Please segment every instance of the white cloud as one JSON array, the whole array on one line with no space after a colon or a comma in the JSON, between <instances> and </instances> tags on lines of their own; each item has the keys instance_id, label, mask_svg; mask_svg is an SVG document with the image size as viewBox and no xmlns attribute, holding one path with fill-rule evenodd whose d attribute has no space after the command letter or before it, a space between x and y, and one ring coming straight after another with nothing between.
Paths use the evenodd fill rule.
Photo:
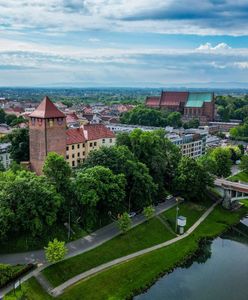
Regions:
<instances>
[{"instance_id":1,"label":"white cloud","mask_svg":"<svg viewBox=\"0 0 248 300\"><path fill-rule=\"evenodd\" d=\"M215 46L211 46L213 45L211 43L201 44L198 48L196 48L197 51L202 52L216 52L220 53L222 52L226 52L226 51L231 49L231 47L225 43L220 43Z\"/></svg>"},{"instance_id":2,"label":"white cloud","mask_svg":"<svg viewBox=\"0 0 248 300\"><path fill-rule=\"evenodd\" d=\"M234 65L235 66L239 68L240 69L244 69L242 70L247 69L248 69L248 61L243 61L245 62L235 62Z\"/></svg>"}]
</instances>

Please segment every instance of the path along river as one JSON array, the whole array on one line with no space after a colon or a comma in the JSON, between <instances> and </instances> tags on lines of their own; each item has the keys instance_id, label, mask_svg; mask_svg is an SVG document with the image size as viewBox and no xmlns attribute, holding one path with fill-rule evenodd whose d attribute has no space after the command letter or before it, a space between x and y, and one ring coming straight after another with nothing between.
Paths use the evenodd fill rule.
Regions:
<instances>
[{"instance_id":1,"label":"path along river","mask_svg":"<svg viewBox=\"0 0 248 300\"><path fill-rule=\"evenodd\" d=\"M248 300L248 218L245 218L236 226L220 237L203 244L197 257L187 263L184 267L175 269L172 273L161 278L146 292L134 298L136 300L213 300Z\"/></svg>"}]
</instances>

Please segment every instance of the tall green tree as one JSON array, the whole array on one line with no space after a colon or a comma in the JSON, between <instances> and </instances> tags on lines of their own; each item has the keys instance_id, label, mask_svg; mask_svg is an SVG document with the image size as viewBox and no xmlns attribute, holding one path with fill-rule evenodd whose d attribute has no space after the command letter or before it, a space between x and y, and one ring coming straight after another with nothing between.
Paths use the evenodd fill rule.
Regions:
<instances>
[{"instance_id":1,"label":"tall green tree","mask_svg":"<svg viewBox=\"0 0 248 300\"><path fill-rule=\"evenodd\" d=\"M126 179L126 185L125 189L126 191L125 203L127 210L136 210L141 209L145 206L147 206L152 203L155 199L157 187L154 183L152 178L149 174L149 171L145 164L139 162L135 157L131 151L125 146L114 146L112 147L101 147L99 150L91 152L83 166L86 168L93 167L97 165L101 165L108 168L113 171L114 174L124 174Z\"/></svg>"},{"instance_id":2,"label":"tall green tree","mask_svg":"<svg viewBox=\"0 0 248 300\"><path fill-rule=\"evenodd\" d=\"M92 228L100 221L105 220L109 218L109 212L113 215L117 215L118 213L123 211L123 202L125 195L125 184L126 184L124 175L122 174L115 175L111 170L102 166L97 166L79 171L76 175L74 186L75 191L78 201L78 208L82 215L83 221L87 228Z\"/></svg>"},{"instance_id":3,"label":"tall green tree","mask_svg":"<svg viewBox=\"0 0 248 300\"><path fill-rule=\"evenodd\" d=\"M13 214L15 216L12 221L12 229L18 231L23 231L28 232L34 236L39 234L46 228L53 225L57 219L57 213L61 204L61 197L56 191L53 185L49 184L44 176L37 176L33 173L26 171L20 171L15 174L11 171L2 173L0 177L0 205L9 210L9 215Z\"/></svg>"},{"instance_id":4,"label":"tall green tree","mask_svg":"<svg viewBox=\"0 0 248 300\"><path fill-rule=\"evenodd\" d=\"M217 166L215 175L219 177L228 177L231 173L231 165L232 167L231 155L230 150L226 147L218 147L214 149L213 149L209 156L212 157L215 161Z\"/></svg>"},{"instance_id":5,"label":"tall green tree","mask_svg":"<svg viewBox=\"0 0 248 300\"><path fill-rule=\"evenodd\" d=\"M189 200L197 201L201 199L206 193L207 187L213 185L213 177L204 169L202 165L192 158L186 157L182 157L177 169L177 174L174 180L174 186L175 192L185 197L186 200L191 199Z\"/></svg>"},{"instance_id":6,"label":"tall green tree","mask_svg":"<svg viewBox=\"0 0 248 300\"><path fill-rule=\"evenodd\" d=\"M29 133L28 129L24 128L22 129L16 129L10 134L8 136L11 143L10 152L11 158L17 162L18 163L20 163L22 161L29 161Z\"/></svg>"},{"instance_id":7,"label":"tall green tree","mask_svg":"<svg viewBox=\"0 0 248 300\"><path fill-rule=\"evenodd\" d=\"M153 178L155 183L158 184L160 197L165 197L165 188L170 189L172 181L175 175L176 169L181 157L181 154L179 148L171 143L168 139L165 138L165 132L162 130L149 132L145 132L139 129L135 129L128 135L121 134L117 136L117 144L121 145L125 144L139 161L147 165L150 174Z\"/></svg>"},{"instance_id":8,"label":"tall green tree","mask_svg":"<svg viewBox=\"0 0 248 300\"><path fill-rule=\"evenodd\" d=\"M53 263L57 262L63 259L67 253L68 251L68 250L65 245L65 242L63 241L58 241L57 239L53 239L55 240L49 242L47 247L44 248L45 252L45 255L48 262Z\"/></svg>"}]
</instances>

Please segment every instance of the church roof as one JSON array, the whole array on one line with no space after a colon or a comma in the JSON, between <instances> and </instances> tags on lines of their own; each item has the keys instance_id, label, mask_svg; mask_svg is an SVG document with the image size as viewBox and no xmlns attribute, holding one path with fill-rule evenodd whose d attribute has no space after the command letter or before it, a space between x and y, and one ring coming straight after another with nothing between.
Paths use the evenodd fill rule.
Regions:
<instances>
[{"instance_id":1,"label":"church roof","mask_svg":"<svg viewBox=\"0 0 248 300\"><path fill-rule=\"evenodd\" d=\"M65 117L65 114L58 109L49 98L50 97L46 96L44 98L35 111L30 114L29 117L42 118L61 118Z\"/></svg>"},{"instance_id":2,"label":"church roof","mask_svg":"<svg viewBox=\"0 0 248 300\"><path fill-rule=\"evenodd\" d=\"M160 105L163 106L180 106L180 103L184 103L187 101L189 92L170 91L166 91L168 92L162 92L161 97Z\"/></svg>"},{"instance_id":3,"label":"church roof","mask_svg":"<svg viewBox=\"0 0 248 300\"><path fill-rule=\"evenodd\" d=\"M186 104L186 107L198 107L198 108L203 106L204 102L211 102L213 99L213 93L207 92L201 92L195 93L197 92L191 92L189 95L188 100Z\"/></svg>"}]
</instances>

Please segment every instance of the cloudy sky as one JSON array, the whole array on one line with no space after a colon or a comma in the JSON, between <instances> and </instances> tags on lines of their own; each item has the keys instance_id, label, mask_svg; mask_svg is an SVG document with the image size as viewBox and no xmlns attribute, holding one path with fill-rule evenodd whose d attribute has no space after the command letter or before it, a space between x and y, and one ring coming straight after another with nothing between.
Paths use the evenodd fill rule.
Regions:
<instances>
[{"instance_id":1,"label":"cloudy sky","mask_svg":"<svg viewBox=\"0 0 248 300\"><path fill-rule=\"evenodd\" d=\"M77 86L81 87L100 86L167 87L175 86L196 87L248 87L248 0L99 0L0 0L0 86Z\"/></svg>"}]
</instances>

